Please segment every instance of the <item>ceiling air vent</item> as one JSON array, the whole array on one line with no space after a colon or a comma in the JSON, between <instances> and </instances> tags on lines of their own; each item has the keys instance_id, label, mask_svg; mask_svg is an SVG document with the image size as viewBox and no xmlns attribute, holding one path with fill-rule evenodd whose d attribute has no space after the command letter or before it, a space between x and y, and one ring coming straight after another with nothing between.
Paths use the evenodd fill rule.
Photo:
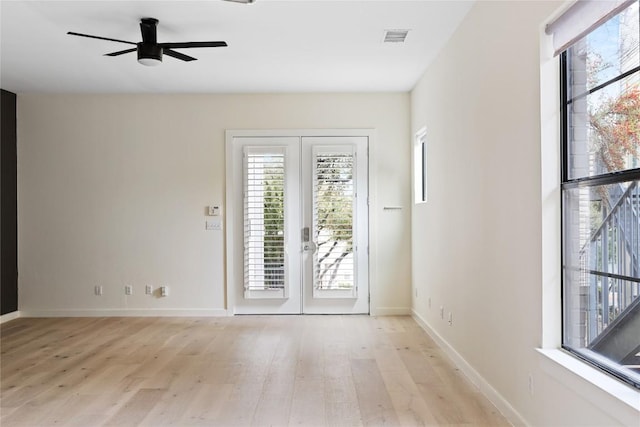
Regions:
<instances>
[{"instance_id":1,"label":"ceiling air vent","mask_svg":"<svg viewBox=\"0 0 640 427\"><path fill-rule=\"evenodd\" d=\"M407 36L409 30L405 29L396 29L392 30L385 30L384 34L384 38L383 43L404 43Z\"/></svg>"}]
</instances>

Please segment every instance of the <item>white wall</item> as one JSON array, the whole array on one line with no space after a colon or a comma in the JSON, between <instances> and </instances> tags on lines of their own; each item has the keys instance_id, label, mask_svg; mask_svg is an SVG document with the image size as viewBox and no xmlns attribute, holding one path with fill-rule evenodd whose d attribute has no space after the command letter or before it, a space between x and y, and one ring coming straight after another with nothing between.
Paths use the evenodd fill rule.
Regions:
<instances>
[{"instance_id":1,"label":"white wall","mask_svg":"<svg viewBox=\"0 0 640 427\"><path fill-rule=\"evenodd\" d=\"M544 331L551 346L558 337L557 298L543 295L542 240L541 162L540 45L542 25L562 4L549 1L479 1L472 9L438 58L428 69L412 93L412 134L426 125L428 146L428 203L412 207L412 250L414 314L434 334L480 386L514 422L542 426L638 424L639 413L627 404L622 404L540 354L535 349L543 345L543 310L555 323L545 317L545 326L556 329ZM547 289L559 296L558 274L549 273L552 283ZM557 231L553 219L545 224L545 230ZM544 179L557 182L557 169ZM558 128L551 125L544 132L555 135ZM546 248L553 257L558 255L556 246ZM446 322L449 311L453 316L452 327ZM445 318L440 319L440 306L444 306ZM558 69L556 64L551 72L556 79ZM543 306L543 297L553 305ZM534 389L529 390L529 376Z\"/></svg>"},{"instance_id":2,"label":"white wall","mask_svg":"<svg viewBox=\"0 0 640 427\"><path fill-rule=\"evenodd\" d=\"M375 144L372 148L372 244L380 261L373 266L372 313L410 312L410 228L409 133L409 94L364 94L266 95L18 95L18 173L19 297L20 311L27 315L99 315L110 309L115 314L171 313L176 314L223 314L225 309L224 232L205 230L204 207L225 204L225 129L376 128ZM170 297L161 298L144 295L144 284L170 285ZM405 205L404 211L389 213L382 211L383 205ZM134 285L134 296L124 296L124 284ZM94 297L94 285L104 286L104 296Z\"/></svg>"}]
</instances>

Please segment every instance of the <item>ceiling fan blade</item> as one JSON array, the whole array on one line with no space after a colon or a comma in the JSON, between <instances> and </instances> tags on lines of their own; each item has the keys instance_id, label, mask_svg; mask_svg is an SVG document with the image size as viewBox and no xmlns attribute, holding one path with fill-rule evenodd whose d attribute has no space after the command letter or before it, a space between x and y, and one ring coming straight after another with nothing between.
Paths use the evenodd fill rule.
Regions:
<instances>
[{"instance_id":1,"label":"ceiling fan blade","mask_svg":"<svg viewBox=\"0 0 640 427\"><path fill-rule=\"evenodd\" d=\"M138 44L133 42L116 39L97 36L73 32L69 32L66 34L71 35L78 36L96 39L123 43L135 45Z\"/></svg>"},{"instance_id":2,"label":"ceiling fan blade","mask_svg":"<svg viewBox=\"0 0 640 427\"><path fill-rule=\"evenodd\" d=\"M176 48L195 48L218 47L226 47L227 43L223 41L206 41L202 42L186 42L164 43L159 43L158 45L163 48L167 48L171 49Z\"/></svg>"},{"instance_id":3,"label":"ceiling fan blade","mask_svg":"<svg viewBox=\"0 0 640 427\"><path fill-rule=\"evenodd\" d=\"M128 49L120 51L108 53L103 56L113 56L111 57L117 56L128 53L133 52L134 52L138 49L136 48L132 48Z\"/></svg>"},{"instance_id":4,"label":"ceiling fan blade","mask_svg":"<svg viewBox=\"0 0 640 427\"><path fill-rule=\"evenodd\" d=\"M154 18L142 18L140 23L140 27L142 36L142 42L148 44L157 44L157 26L158 20Z\"/></svg>"},{"instance_id":5,"label":"ceiling fan blade","mask_svg":"<svg viewBox=\"0 0 640 427\"><path fill-rule=\"evenodd\" d=\"M163 54L166 55L173 57L180 60L187 61L193 61L198 59L172 50L171 49L163 48Z\"/></svg>"}]
</instances>

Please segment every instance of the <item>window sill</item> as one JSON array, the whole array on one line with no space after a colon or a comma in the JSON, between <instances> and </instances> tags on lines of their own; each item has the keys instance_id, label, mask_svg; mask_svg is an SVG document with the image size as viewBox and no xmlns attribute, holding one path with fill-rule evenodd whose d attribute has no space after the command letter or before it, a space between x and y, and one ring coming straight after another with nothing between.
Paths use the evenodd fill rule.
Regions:
<instances>
[{"instance_id":1,"label":"window sill","mask_svg":"<svg viewBox=\"0 0 640 427\"><path fill-rule=\"evenodd\" d=\"M561 349L536 349L541 356L541 367L543 371L573 390L582 397L601 407L605 404L610 410L606 411L615 417L622 417L621 421L628 421L624 414L628 415L637 421L640 410L640 392L631 387L587 364ZM585 383L592 386L585 388Z\"/></svg>"}]
</instances>

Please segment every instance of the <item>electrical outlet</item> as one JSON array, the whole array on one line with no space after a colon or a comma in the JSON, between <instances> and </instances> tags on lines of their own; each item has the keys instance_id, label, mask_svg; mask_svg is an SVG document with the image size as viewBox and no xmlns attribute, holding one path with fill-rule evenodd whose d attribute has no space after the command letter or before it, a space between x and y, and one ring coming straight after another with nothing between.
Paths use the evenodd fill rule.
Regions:
<instances>
[{"instance_id":1,"label":"electrical outlet","mask_svg":"<svg viewBox=\"0 0 640 427\"><path fill-rule=\"evenodd\" d=\"M153 293L153 289L152 285L146 285L145 288L145 293L148 295L152 295Z\"/></svg>"},{"instance_id":2,"label":"electrical outlet","mask_svg":"<svg viewBox=\"0 0 640 427\"><path fill-rule=\"evenodd\" d=\"M133 287L130 285L125 285L125 295L132 295L133 291Z\"/></svg>"},{"instance_id":3,"label":"electrical outlet","mask_svg":"<svg viewBox=\"0 0 640 427\"><path fill-rule=\"evenodd\" d=\"M160 289L160 293L162 297L167 297L169 294L169 287L167 286L161 286Z\"/></svg>"},{"instance_id":4,"label":"electrical outlet","mask_svg":"<svg viewBox=\"0 0 640 427\"><path fill-rule=\"evenodd\" d=\"M528 379L528 386L529 392L532 396L534 393L534 389L533 378L532 374L529 374Z\"/></svg>"},{"instance_id":5,"label":"electrical outlet","mask_svg":"<svg viewBox=\"0 0 640 427\"><path fill-rule=\"evenodd\" d=\"M449 312L448 317L448 322L449 326L452 326L452 312Z\"/></svg>"},{"instance_id":6,"label":"electrical outlet","mask_svg":"<svg viewBox=\"0 0 640 427\"><path fill-rule=\"evenodd\" d=\"M96 296L100 296L103 295L103 287L98 285L97 284L94 288L94 293Z\"/></svg>"}]
</instances>

